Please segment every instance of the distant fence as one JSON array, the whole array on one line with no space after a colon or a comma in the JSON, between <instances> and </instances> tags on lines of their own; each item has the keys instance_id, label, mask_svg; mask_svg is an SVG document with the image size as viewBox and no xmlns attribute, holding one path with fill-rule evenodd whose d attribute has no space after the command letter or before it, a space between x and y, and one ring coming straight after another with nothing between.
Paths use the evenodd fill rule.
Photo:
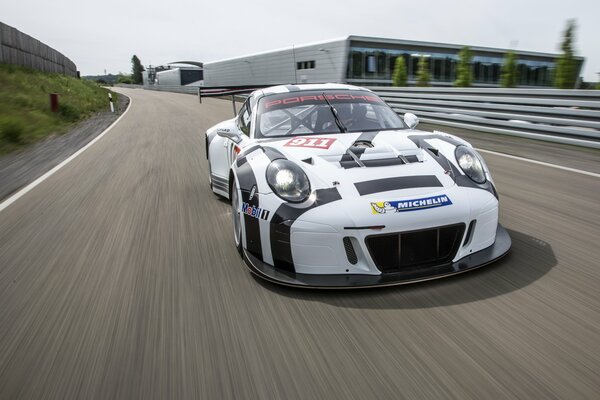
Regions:
<instances>
[{"instance_id":1,"label":"distant fence","mask_svg":"<svg viewBox=\"0 0 600 400\"><path fill-rule=\"evenodd\" d=\"M36 39L12 27L0 22L0 63L17 65L45 72L59 73L76 77L77 73L76 65L67 57Z\"/></svg>"},{"instance_id":2,"label":"distant fence","mask_svg":"<svg viewBox=\"0 0 600 400\"><path fill-rule=\"evenodd\" d=\"M399 114L414 113L424 122L453 127L493 133L503 134L596 148L600 148L600 91L594 90L524 89L476 88L416 88L370 87Z\"/></svg>"}]
</instances>

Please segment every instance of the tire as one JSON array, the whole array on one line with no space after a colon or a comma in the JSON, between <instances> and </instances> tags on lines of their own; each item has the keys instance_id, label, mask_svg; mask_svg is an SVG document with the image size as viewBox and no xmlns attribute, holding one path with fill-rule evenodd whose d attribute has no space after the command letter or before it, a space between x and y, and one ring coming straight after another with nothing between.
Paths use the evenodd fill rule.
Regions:
<instances>
[{"instance_id":1,"label":"tire","mask_svg":"<svg viewBox=\"0 0 600 400\"><path fill-rule=\"evenodd\" d=\"M243 237L242 230L240 198L239 197L239 190L237 182L234 177L232 188L230 196L231 202L232 222L234 243L239 254L243 259L243 251L242 247Z\"/></svg>"}]
</instances>

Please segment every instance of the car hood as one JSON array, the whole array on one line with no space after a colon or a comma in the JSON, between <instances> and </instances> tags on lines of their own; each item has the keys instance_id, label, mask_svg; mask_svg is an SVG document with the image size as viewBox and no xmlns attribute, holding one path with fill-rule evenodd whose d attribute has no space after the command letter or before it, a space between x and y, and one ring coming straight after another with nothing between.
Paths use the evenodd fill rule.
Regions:
<instances>
[{"instance_id":1,"label":"car hood","mask_svg":"<svg viewBox=\"0 0 600 400\"><path fill-rule=\"evenodd\" d=\"M450 175L449 159L443 156L437 147L450 151L446 142L427 144L426 149L420 141L414 139L428 133L412 130L394 130L392 131L364 132L324 135L287 137L279 139L259 139L258 141L263 148L275 150L286 158L295 162L304 169L312 182L317 183L317 187L328 187L335 185L340 187L375 181L388 182L394 179L404 177L418 177L413 185L407 185L405 192L410 195L432 193L454 185L454 181ZM420 177L428 177L439 182L435 187L422 184L428 180ZM369 143L371 147L364 148L364 143ZM395 188L399 185L393 185L389 188ZM368 197L372 193L364 193Z\"/></svg>"}]
</instances>

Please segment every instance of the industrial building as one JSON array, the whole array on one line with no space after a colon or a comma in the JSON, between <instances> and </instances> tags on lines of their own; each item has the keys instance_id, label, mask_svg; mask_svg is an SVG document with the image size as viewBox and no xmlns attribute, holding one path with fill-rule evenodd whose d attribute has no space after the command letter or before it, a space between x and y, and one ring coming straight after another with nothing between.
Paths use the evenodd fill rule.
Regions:
<instances>
[{"instance_id":1,"label":"industrial building","mask_svg":"<svg viewBox=\"0 0 600 400\"><path fill-rule=\"evenodd\" d=\"M156 67L148 66L143 73L143 82L144 86L151 85L174 86L199 86L203 84L203 68L202 63L189 61L180 61Z\"/></svg>"},{"instance_id":2,"label":"industrial building","mask_svg":"<svg viewBox=\"0 0 600 400\"><path fill-rule=\"evenodd\" d=\"M428 58L432 85L437 86L450 86L455 81L458 61L458 53L465 45L461 45L359 36L349 36L344 38L265 52L251 55L204 63L204 86L262 85L284 83L305 83L338 82L367 86L388 86L392 84L392 74L397 57L404 57L408 72L408 84L415 85L418 63L422 55ZM518 87L551 87L557 54L522 51L515 51L519 70ZM499 86L501 66L508 49L504 49L470 46L472 52L473 86L490 87ZM579 75L584 61L583 57L576 57Z\"/></svg>"}]
</instances>

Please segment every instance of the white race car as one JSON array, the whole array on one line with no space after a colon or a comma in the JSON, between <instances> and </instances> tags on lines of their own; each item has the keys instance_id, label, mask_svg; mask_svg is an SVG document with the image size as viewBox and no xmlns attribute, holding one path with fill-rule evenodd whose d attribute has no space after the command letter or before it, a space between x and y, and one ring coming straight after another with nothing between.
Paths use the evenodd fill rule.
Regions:
<instances>
[{"instance_id":1,"label":"white race car","mask_svg":"<svg viewBox=\"0 0 600 400\"><path fill-rule=\"evenodd\" d=\"M338 288L384 286L426 280L459 273L485 265L505 255L511 246L510 236L498 222L498 196L488 168L481 157L466 141L445 133L414 130L419 120L411 113L402 119L372 91L354 86L337 84L271 86L251 93L235 118L221 122L206 132L206 151L210 174L210 186L215 193L231 200L233 238L239 252L252 272L265 279L285 285L320 288Z\"/></svg>"}]
</instances>

